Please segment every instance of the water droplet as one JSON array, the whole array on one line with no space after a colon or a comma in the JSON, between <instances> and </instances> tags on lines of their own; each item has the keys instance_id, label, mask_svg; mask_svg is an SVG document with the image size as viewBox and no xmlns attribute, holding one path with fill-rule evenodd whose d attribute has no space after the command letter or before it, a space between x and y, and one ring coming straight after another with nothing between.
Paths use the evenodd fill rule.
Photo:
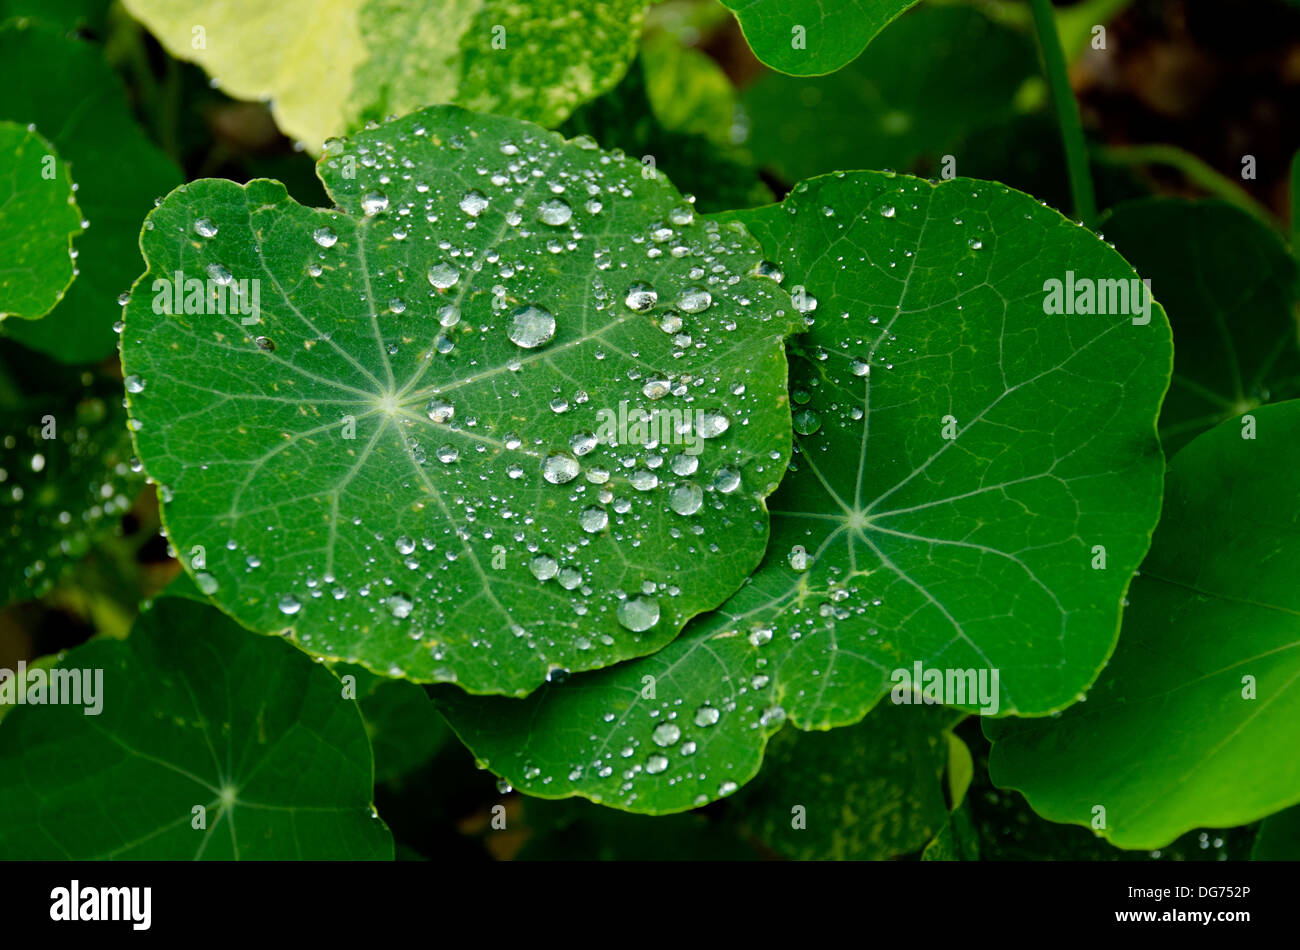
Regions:
<instances>
[{"instance_id":1,"label":"water droplet","mask_svg":"<svg viewBox=\"0 0 1300 950\"><path fill-rule=\"evenodd\" d=\"M660 747L670 747L680 740L682 733L680 727L670 722L660 723L653 731L651 738Z\"/></svg>"},{"instance_id":2,"label":"water droplet","mask_svg":"<svg viewBox=\"0 0 1300 950\"><path fill-rule=\"evenodd\" d=\"M209 218L203 217L196 220L194 224L194 231L204 238L210 238L215 236L219 232L217 227Z\"/></svg>"},{"instance_id":3,"label":"water droplet","mask_svg":"<svg viewBox=\"0 0 1300 950\"><path fill-rule=\"evenodd\" d=\"M231 272L222 265L218 263L209 263L206 268L209 277L220 285L227 285L231 283L233 279Z\"/></svg>"},{"instance_id":4,"label":"water droplet","mask_svg":"<svg viewBox=\"0 0 1300 950\"><path fill-rule=\"evenodd\" d=\"M335 245L338 240L338 236L333 230L328 227L321 227L314 230L313 235L313 239L321 248L329 248Z\"/></svg>"},{"instance_id":5,"label":"water droplet","mask_svg":"<svg viewBox=\"0 0 1300 950\"><path fill-rule=\"evenodd\" d=\"M868 360L861 358L856 358L851 361L850 367L851 371L855 376L864 377L869 375L870 371L870 366Z\"/></svg>"},{"instance_id":6,"label":"water droplet","mask_svg":"<svg viewBox=\"0 0 1300 950\"><path fill-rule=\"evenodd\" d=\"M576 478L580 471L580 465L576 459L564 453L554 452L547 456L542 465L542 469L545 480L552 484L564 484Z\"/></svg>"},{"instance_id":7,"label":"water droplet","mask_svg":"<svg viewBox=\"0 0 1300 950\"><path fill-rule=\"evenodd\" d=\"M620 603L616 611L618 621L626 628L634 632L641 632L649 629L657 624L660 618L660 606L657 600L651 597L642 596L625 600Z\"/></svg>"},{"instance_id":8,"label":"water droplet","mask_svg":"<svg viewBox=\"0 0 1300 950\"><path fill-rule=\"evenodd\" d=\"M724 494L729 494L737 490L741 483L741 477L738 471L724 467L716 472L713 482L713 488Z\"/></svg>"},{"instance_id":9,"label":"water droplet","mask_svg":"<svg viewBox=\"0 0 1300 950\"><path fill-rule=\"evenodd\" d=\"M669 764L669 759L665 756L661 754L654 754L649 757L644 770L649 774L658 774L664 772L667 768Z\"/></svg>"},{"instance_id":10,"label":"water droplet","mask_svg":"<svg viewBox=\"0 0 1300 950\"><path fill-rule=\"evenodd\" d=\"M717 708L707 704L698 708L694 716L694 723L700 727L708 727L714 725L720 720L721 714Z\"/></svg>"},{"instance_id":11,"label":"water droplet","mask_svg":"<svg viewBox=\"0 0 1300 950\"><path fill-rule=\"evenodd\" d=\"M437 289L444 290L454 286L460 279L459 269L448 261L444 260L432 265L428 272L428 281Z\"/></svg>"},{"instance_id":12,"label":"water droplet","mask_svg":"<svg viewBox=\"0 0 1300 950\"><path fill-rule=\"evenodd\" d=\"M441 424L449 422L455 414L455 409L453 405L441 397L435 396L430 399L426 406L426 412L431 421Z\"/></svg>"},{"instance_id":13,"label":"water droplet","mask_svg":"<svg viewBox=\"0 0 1300 950\"><path fill-rule=\"evenodd\" d=\"M773 280L779 284L784 280L784 273L780 267L774 263L767 261L760 261L755 268L755 272L757 276L761 276Z\"/></svg>"},{"instance_id":14,"label":"water droplet","mask_svg":"<svg viewBox=\"0 0 1300 950\"><path fill-rule=\"evenodd\" d=\"M414 540L406 536L402 536L397 539L395 543L396 550L403 555L407 555L411 554L415 551L416 545Z\"/></svg>"},{"instance_id":15,"label":"water droplet","mask_svg":"<svg viewBox=\"0 0 1300 950\"><path fill-rule=\"evenodd\" d=\"M145 388L145 382L138 376L133 374L126 377L124 381L126 391L130 393L141 393Z\"/></svg>"},{"instance_id":16,"label":"water droplet","mask_svg":"<svg viewBox=\"0 0 1300 950\"><path fill-rule=\"evenodd\" d=\"M278 602L278 607L281 612L286 615L293 615L299 612L301 608L301 603L293 595L285 595L280 598Z\"/></svg>"},{"instance_id":17,"label":"water droplet","mask_svg":"<svg viewBox=\"0 0 1300 950\"><path fill-rule=\"evenodd\" d=\"M726 415L716 411L704 411L697 414L695 425L695 431L703 438L714 438L724 433L729 429L730 421Z\"/></svg>"},{"instance_id":18,"label":"water droplet","mask_svg":"<svg viewBox=\"0 0 1300 950\"><path fill-rule=\"evenodd\" d=\"M796 546L789 552L788 559L790 565L793 570L800 572L806 571L809 567L810 559L809 555L805 548L801 546Z\"/></svg>"},{"instance_id":19,"label":"water droplet","mask_svg":"<svg viewBox=\"0 0 1300 950\"><path fill-rule=\"evenodd\" d=\"M555 337L556 325L554 316L548 311L535 305L530 304L516 309L511 313L511 323L507 330L507 337L518 346L529 349L537 348L551 341Z\"/></svg>"},{"instance_id":20,"label":"water droplet","mask_svg":"<svg viewBox=\"0 0 1300 950\"><path fill-rule=\"evenodd\" d=\"M382 193L373 191L367 193L362 200L362 209L365 215L372 216L380 213L387 209L389 202L388 197Z\"/></svg>"},{"instance_id":21,"label":"water droplet","mask_svg":"<svg viewBox=\"0 0 1300 950\"><path fill-rule=\"evenodd\" d=\"M276 348L274 341L267 337L263 336L259 336L254 341L258 348L267 352L273 352Z\"/></svg>"},{"instance_id":22,"label":"water droplet","mask_svg":"<svg viewBox=\"0 0 1300 950\"><path fill-rule=\"evenodd\" d=\"M669 503L673 510L681 515L692 515L699 511L703 502L703 490L693 482L685 482L674 487L669 494Z\"/></svg>"},{"instance_id":23,"label":"water droplet","mask_svg":"<svg viewBox=\"0 0 1300 950\"><path fill-rule=\"evenodd\" d=\"M414 605L413 601L404 594L398 593L388 594L385 603L387 608L392 616L397 619L404 619L410 615L413 609Z\"/></svg>"},{"instance_id":24,"label":"water droplet","mask_svg":"<svg viewBox=\"0 0 1300 950\"><path fill-rule=\"evenodd\" d=\"M881 215L887 218L891 218L895 216L896 210L894 206L886 204L880 208Z\"/></svg>"},{"instance_id":25,"label":"water droplet","mask_svg":"<svg viewBox=\"0 0 1300 950\"><path fill-rule=\"evenodd\" d=\"M559 571L559 565L557 560L549 555L540 554L530 559L529 570L537 580L544 582L554 578Z\"/></svg>"},{"instance_id":26,"label":"water droplet","mask_svg":"<svg viewBox=\"0 0 1300 950\"><path fill-rule=\"evenodd\" d=\"M596 533L604 529L608 523L608 514L604 509L597 507L587 507L580 512L579 521L581 528L588 533Z\"/></svg>"},{"instance_id":27,"label":"water droplet","mask_svg":"<svg viewBox=\"0 0 1300 950\"><path fill-rule=\"evenodd\" d=\"M489 200L484 194L477 190L471 188L461 199L459 203L460 209L471 217L477 217L489 206Z\"/></svg>"},{"instance_id":28,"label":"water droplet","mask_svg":"<svg viewBox=\"0 0 1300 950\"><path fill-rule=\"evenodd\" d=\"M670 464L672 470L677 476L686 477L693 475L697 471L699 462L697 456L692 455L685 453L681 453L673 458Z\"/></svg>"},{"instance_id":29,"label":"water droplet","mask_svg":"<svg viewBox=\"0 0 1300 950\"><path fill-rule=\"evenodd\" d=\"M794 413L792 419L794 431L801 435L812 435L821 428L821 418L816 412L807 408L798 410Z\"/></svg>"},{"instance_id":30,"label":"water droplet","mask_svg":"<svg viewBox=\"0 0 1300 950\"><path fill-rule=\"evenodd\" d=\"M555 226L562 225L568 222L572 216L572 209L566 202L558 198L551 198L541 203L538 212L538 217L546 224Z\"/></svg>"},{"instance_id":31,"label":"water droplet","mask_svg":"<svg viewBox=\"0 0 1300 950\"><path fill-rule=\"evenodd\" d=\"M645 312L653 308L658 300L658 292L648 284L640 283L635 283L628 290L625 299L626 306L637 312Z\"/></svg>"},{"instance_id":32,"label":"water droplet","mask_svg":"<svg viewBox=\"0 0 1300 950\"><path fill-rule=\"evenodd\" d=\"M696 286L688 288L679 296L678 305L682 311L689 313L699 313L710 307L713 301L710 292L704 288Z\"/></svg>"}]
</instances>

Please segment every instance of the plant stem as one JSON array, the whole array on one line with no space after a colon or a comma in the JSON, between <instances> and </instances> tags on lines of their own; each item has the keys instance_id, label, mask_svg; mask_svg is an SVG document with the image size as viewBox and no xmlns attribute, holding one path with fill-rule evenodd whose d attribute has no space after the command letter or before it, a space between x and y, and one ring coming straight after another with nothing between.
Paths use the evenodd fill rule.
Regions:
<instances>
[{"instance_id":1,"label":"plant stem","mask_svg":"<svg viewBox=\"0 0 1300 950\"><path fill-rule=\"evenodd\" d=\"M1271 227L1281 227L1269 211L1241 187L1194 155L1175 146L1154 144L1150 145L1108 146L1095 148L1094 154L1101 163L1124 165L1161 165L1176 169L1191 183L1212 195L1249 213Z\"/></svg>"},{"instance_id":2,"label":"plant stem","mask_svg":"<svg viewBox=\"0 0 1300 950\"><path fill-rule=\"evenodd\" d=\"M1088 165L1088 158L1078 108L1073 94L1050 0L1031 0L1033 16L1048 82L1061 131L1075 216L1085 223L1091 223L1097 215L1095 195Z\"/></svg>"}]
</instances>

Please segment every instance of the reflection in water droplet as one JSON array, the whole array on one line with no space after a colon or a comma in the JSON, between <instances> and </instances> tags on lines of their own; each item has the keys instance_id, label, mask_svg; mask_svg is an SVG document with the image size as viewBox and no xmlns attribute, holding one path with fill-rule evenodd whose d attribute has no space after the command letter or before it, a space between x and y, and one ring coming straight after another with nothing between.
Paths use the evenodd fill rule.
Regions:
<instances>
[{"instance_id":1,"label":"reflection in water droplet","mask_svg":"<svg viewBox=\"0 0 1300 950\"><path fill-rule=\"evenodd\" d=\"M622 601L619 605L616 612L618 621L626 628L634 632L641 632L649 629L658 623L660 618L660 606L657 600L651 597L640 596Z\"/></svg>"},{"instance_id":2,"label":"reflection in water droplet","mask_svg":"<svg viewBox=\"0 0 1300 950\"><path fill-rule=\"evenodd\" d=\"M650 285L642 283L635 283L628 290L625 300L626 305L631 309L638 312L644 312L653 308L658 301L658 293Z\"/></svg>"},{"instance_id":3,"label":"reflection in water droplet","mask_svg":"<svg viewBox=\"0 0 1300 950\"><path fill-rule=\"evenodd\" d=\"M552 198L542 202L539 207L538 216L544 223L555 226L562 225L568 222L572 216L572 209L566 202L558 198Z\"/></svg>"},{"instance_id":4,"label":"reflection in water droplet","mask_svg":"<svg viewBox=\"0 0 1300 950\"><path fill-rule=\"evenodd\" d=\"M428 280L437 289L444 290L454 286L460 279L459 268L447 261L443 260L431 266L428 272Z\"/></svg>"},{"instance_id":5,"label":"reflection in water droplet","mask_svg":"<svg viewBox=\"0 0 1300 950\"><path fill-rule=\"evenodd\" d=\"M215 236L219 232L217 227L209 218L203 217L196 220L194 224L194 230L201 236L205 238L210 238Z\"/></svg>"},{"instance_id":6,"label":"reflection in water droplet","mask_svg":"<svg viewBox=\"0 0 1300 950\"><path fill-rule=\"evenodd\" d=\"M435 396L430 399L426 406L426 412L431 421L441 424L447 423L454 417L455 411L454 405L441 397Z\"/></svg>"},{"instance_id":7,"label":"reflection in water droplet","mask_svg":"<svg viewBox=\"0 0 1300 950\"><path fill-rule=\"evenodd\" d=\"M553 452L544 459L542 468L545 480L553 484L564 484L574 479L580 473L580 466L576 459L564 453Z\"/></svg>"},{"instance_id":8,"label":"reflection in water droplet","mask_svg":"<svg viewBox=\"0 0 1300 950\"><path fill-rule=\"evenodd\" d=\"M507 336L512 342L521 347L531 349L542 346L554 338L556 330L555 317L549 311L534 305L530 304L517 308L512 312L510 325L507 329Z\"/></svg>"},{"instance_id":9,"label":"reflection in water droplet","mask_svg":"<svg viewBox=\"0 0 1300 950\"><path fill-rule=\"evenodd\" d=\"M477 190L471 188L461 199L459 203L461 210L472 217L477 217L484 210L488 207L489 199L483 194Z\"/></svg>"},{"instance_id":10,"label":"reflection in water droplet","mask_svg":"<svg viewBox=\"0 0 1300 950\"><path fill-rule=\"evenodd\" d=\"M670 747L679 741L682 733L680 727L673 723L661 723L652 732L652 740L661 747Z\"/></svg>"},{"instance_id":11,"label":"reflection in water droplet","mask_svg":"<svg viewBox=\"0 0 1300 950\"><path fill-rule=\"evenodd\" d=\"M685 482L674 487L669 494L669 503L673 510L681 515L692 515L699 511L702 506L703 498L703 490L693 482Z\"/></svg>"},{"instance_id":12,"label":"reflection in water droplet","mask_svg":"<svg viewBox=\"0 0 1300 950\"><path fill-rule=\"evenodd\" d=\"M313 239L320 247L325 248L331 247L337 243L338 237L336 233L328 227L319 227L313 233Z\"/></svg>"}]
</instances>

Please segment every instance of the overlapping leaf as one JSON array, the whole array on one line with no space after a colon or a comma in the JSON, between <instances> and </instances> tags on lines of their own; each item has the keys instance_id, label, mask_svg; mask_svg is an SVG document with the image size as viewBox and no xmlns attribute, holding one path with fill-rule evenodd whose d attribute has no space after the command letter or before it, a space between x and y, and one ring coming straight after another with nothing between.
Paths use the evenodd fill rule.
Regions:
<instances>
[{"instance_id":1,"label":"overlapping leaf","mask_svg":"<svg viewBox=\"0 0 1300 950\"><path fill-rule=\"evenodd\" d=\"M526 5L505 0L335 0L323 5L313 0L283 0L272 5L256 0L234 0L215 6L202 0L126 0L126 8L147 25L174 56L197 62L234 97L269 100L281 129L318 153L325 139L352 131L364 122L442 102L556 125L578 106L616 84L634 54L647 0L613 0L579 8L561 0L531 0Z\"/></svg>"},{"instance_id":2,"label":"overlapping leaf","mask_svg":"<svg viewBox=\"0 0 1300 950\"><path fill-rule=\"evenodd\" d=\"M949 824L949 808L942 781L950 759L950 742L966 749L949 731L964 715L935 705L916 709L886 704L873 710L860 724L827 732L782 731L769 745L759 777L733 800L740 821L775 852L796 860L884 860L919 850Z\"/></svg>"},{"instance_id":3,"label":"overlapping leaf","mask_svg":"<svg viewBox=\"0 0 1300 950\"><path fill-rule=\"evenodd\" d=\"M772 541L763 565L733 597L654 656L542 689L524 703L439 693L451 725L481 760L522 790L545 797L580 795L631 810L661 813L690 808L731 792L757 772L765 741L787 717L806 730L856 723L888 691L898 669L984 670L992 702L954 696L951 705L1000 713L1044 714L1068 705L1093 681L1115 644L1122 597L1147 547L1157 515L1163 464L1154 425L1171 367L1169 327L1158 304L1147 314L1046 314L1048 280L1064 280L1068 269L1092 280L1138 280L1130 267L1097 237L1005 186L959 179L934 185L904 176L860 172L825 176L799 186L783 205L737 214L784 268L786 284L814 321L811 332L792 342L791 387L797 447L790 472L772 501Z\"/></svg>"},{"instance_id":4,"label":"overlapping leaf","mask_svg":"<svg viewBox=\"0 0 1300 950\"><path fill-rule=\"evenodd\" d=\"M793 75L822 75L841 68L856 58L873 38L892 21L914 4L916 0L767 0L722 0L735 14L747 41L757 57L771 68Z\"/></svg>"},{"instance_id":5,"label":"overlapping leaf","mask_svg":"<svg viewBox=\"0 0 1300 950\"><path fill-rule=\"evenodd\" d=\"M1038 64L1032 41L1022 33L994 22L972 6L919 7L896 20L873 42L869 53L829 76L808 79L768 73L744 90L743 102L753 122L749 143L757 160L792 182L842 168L886 168L938 176L943 155L953 153L957 159L955 173L967 176L982 174L963 140L1016 115L1015 96L1026 77L1037 73Z\"/></svg>"},{"instance_id":6,"label":"overlapping leaf","mask_svg":"<svg viewBox=\"0 0 1300 950\"><path fill-rule=\"evenodd\" d=\"M149 218L142 242L150 268L128 304L122 351L138 453L160 484L170 535L207 595L252 629L291 629L299 644L312 652L420 681L453 681L473 692L527 693L557 668L589 669L652 652L673 638L689 618L720 603L757 564L768 540L764 499L784 473L790 442L783 339L801 323L779 284L759 274L760 248L739 226L700 219L662 176L643 176L638 163L509 119L438 106L360 135L322 159L321 172L339 210L301 208L274 182L199 181L176 191ZM177 274L219 293L226 313L196 313L172 299Z\"/></svg>"},{"instance_id":7,"label":"overlapping leaf","mask_svg":"<svg viewBox=\"0 0 1300 950\"><path fill-rule=\"evenodd\" d=\"M0 154L5 155L9 170L0 177L0 319L43 317L61 299L75 276L72 240L83 231L69 171L52 146L35 129L0 121Z\"/></svg>"},{"instance_id":8,"label":"overlapping leaf","mask_svg":"<svg viewBox=\"0 0 1300 950\"><path fill-rule=\"evenodd\" d=\"M1119 648L1087 701L1050 720L985 723L985 731L994 741L989 767L994 783L1022 791L1038 813L1053 821L1090 825L1104 808L1104 836L1121 848L1157 848L1197 826L1224 827L1247 823L1300 801L1300 634L1300 511L1294 502L1300 494L1300 402L1291 401L1253 409L1249 420L1229 420L1192 441L1171 460L1163 515L1151 550L1132 589Z\"/></svg>"},{"instance_id":9,"label":"overlapping leaf","mask_svg":"<svg viewBox=\"0 0 1300 950\"><path fill-rule=\"evenodd\" d=\"M0 517L4 526L0 560L0 604L45 594L70 564L86 553L99 535L112 528L129 507L143 478L130 467L131 447L121 403L121 381L102 374L60 366L10 341L0 341L0 427L5 435L0 445Z\"/></svg>"},{"instance_id":10,"label":"overlapping leaf","mask_svg":"<svg viewBox=\"0 0 1300 950\"><path fill-rule=\"evenodd\" d=\"M7 859L381 859L393 856L392 837L372 809L372 756L356 701L343 697L342 685L333 674L281 641L250 634L214 609L167 596L141 616L127 641L99 640L73 650L56 666L68 682L89 683L94 695L78 692L81 704L17 705L0 725L0 857Z\"/></svg>"},{"instance_id":11,"label":"overlapping leaf","mask_svg":"<svg viewBox=\"0 0 1300 950\"><path fill-rule=\"evenodd\" d=\"M76 241L78 277L56 308L41 321L4 321L4 333L65 363L92 362L112 353L117 343L112 324L121 317L117 299L140 273L138 236L141 220L158 198L181 180L178 170L146 138L132 118L121 81L91 45L65 36L55 28L19 19L0 27L0 79L7 92L0 101L0 118L35 126L50 138L77 183L77 202L90 226Z\"/></svg>"},{"instance_id":12,"label":"overlapping leaf","mask_svg":"<svg viewBox=\"0 0 1300 950\"><path fill-rule=\"evenodd\" d=\"M1300 330L1294 310L1300 285L1296 262L1276 232L1247 213L1223 202L1159 198L1125 203L1110 212L1103 225L1104 233L1144 277L1151 280L1153 292L1167 308L1176 337L1175 370L1160 422L1161 441L1171 454L1198 434L1265 403L1300 397Z\"/></svg>"}]
</instances>

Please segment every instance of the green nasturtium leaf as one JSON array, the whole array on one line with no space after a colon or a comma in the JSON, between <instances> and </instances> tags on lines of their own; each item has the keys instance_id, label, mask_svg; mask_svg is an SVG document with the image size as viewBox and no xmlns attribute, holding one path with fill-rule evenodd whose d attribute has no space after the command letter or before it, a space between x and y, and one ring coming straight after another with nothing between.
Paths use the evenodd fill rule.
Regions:
<instances>
[{"instance_id":1,"label":"green nasturtium leaf","mask_svg":"<svg viewBox=\"0 0 1300 950\"><path fill-rule=\"evenodd\" d=\"M121 317L117 299L140 273L139 223L157 199L181 180L180 172L146 137L133 120L122 83L94 46L66 36L55 27L19 20L0 26L0 80L6 91L0 99L0 119L34 125L50 138L77 183L77 202L90 227L76 240L78 276L54 310L40 321L3 321L3 333L64 363L91 363L112 354L118 342L112 326Z\"/></svg>"},{"instance_id":2,"label":"green nasturtium leaf","mask_svg":"<svg viewBox=\"0 0 1300 950\"><path fill-rule=\"evenodd\" d=\"M1267 818L1260 824L1251 854L1252 860L1271 861L1300 861L1300 806L1295 806Z\"/></svg>"},{"instance_id":3,"label":"green nasturtium leaf","mask_svg":"<svg viewBox=\"0 0 1300 950\"><path fill-rule=\"evenodd\" d=\"M372 808L372 756L356 701L342 697L342 684L331 672L280 640L251 634L217 611L181 598L163 597L141 616L127 641L97 640L72 650L57 664L66 682L91 683L80 704L17 705L0 724L0 811L8 819L0 829L0 859L392 859L393 839Z\"/></svg>"},{"instance_id":4,"label":"green nasturtium leaf","mask_svg":"<svg viewBox=\"0 0 1300 950\"><path fill-rule=\"evenodd\" d=\"M722 0L734 13L753 52L767 66L784 73L804 76L830 73L853 61L882 29L914 4L918 0Z\"/></svg>"},{"instance_id":5,"label":"green nasturtium leaf","mask_svg":"<svg viewBox=\"0 0 1300 950\"><path fill-rule=\"evenodd\" d=\"M1106 838L1121 848L1159 848L1197 826L1228 827L1252 821L1300 801L1300 649L1300 586L1300 513L1294 503L1300 491L1300 400L1258 407L1247 418L1225 422L1189 443L1170 462L1164 511L1150 553L1132 587L1118 649L1086 701L1052 720L984 722L993 744L989 771L996 785L1020 790L1039 814L1052 821L1091 825L1103 807Z\"/></svg>"},{"instance_id":6,"label":"green nasturtium leaf","mask_svg":"<svg viewBox=\"0 0 1300 950\"><path fill-rule=\"evenodd\" d=\"M804 78L768 73L745 89L742 100L753 126L748 142L756 160L791 182L844 168L885 168L939 176L944 155L954 155L956 175L983 175L965 147L966 140L1016 115L1015 100L1019 87L1040 68L1032 41L1026 34L992 21L973 6L917 7L890 25L872 44L870 52L831 76Z\"/></svg>"},{"instance_id":7,"label":"green nasturtium leaf","mask_svg":"<svg viewBox=\"0 0 1300 950\"><path fill-rule=\"evenodd\" d=\"M964 804L953 811L935 836L926 846L921 855L922 861L974 861L980 859L979 834L970 816L970 807Z\"/></svg>"},{"instance_id":8,"label":"green nasturtium leaf","mask_svg":"<svg viewBox=\"0 0 1300 950\"><path fill-rule=\"evenodd\" d=\"M75 189L66 164L60 161L52 145L32 128L0 120L0 155L6 156L7 171L0 175L0 320L16 318L33 319L44 316L58 303L75 277L73 239L82 232L81 215L75 200Z\"/></svg>"},{"instance_id":9,"label":"green nasturtium leaf","mask_svg":"<svg viewBox=\"0 0 1300 950\"><path fill-rule=\"evenodd\" d=\"M1162 442L1170 455L1201 432L1261 405L1300 396L1300 331L1294 310L1300 285L1296 262L1277 233L1247 213L1224 202L1158 198L1124 203L1113 210L1101 225L1106 236L1152 286L1152 292L1167 309L1177 340L1174 376L1159 422Z\"/></svg>"},{"instance_id":10,"label":"green nasturtium leaf","mask_svg":"<svg viewBox=\"0 0 1300 950\"><path fill-rule=\"evenodd\" d=\"M905 707L887 704L874 709L860 724L826 732L803 732L788 727L772 739L765 755L761 773L730 803L742 823L777 853L796 860L883 860L921 850L949 821L949 806L945 797L943 777L950 759L949 740L965 746L948 731L965 716L940 706Z\"/></svg>"},{"instance_id":11,"label":"green nasturtium leaf","mask_svg":"<svg viewBox=\"0 0 1300 950\"><path fill-rule=\"evenodd\" d=\"M669 99L675 76L662 74L647 57L638 58L615 89L577 110L560 129L568 136L587 135L607 149L620 149L641 162L646 173L666 174L679 190L696 198L696 209L710 213L771 203L772 191L763 183L748 153L737 147L720 144L719 135L707 136L672 126L683 117L669 113L663 116L650 101L649 86L659 84L662 98ZM707 111L716 111L716 102Z\"/></svg>"},{"instance_id":12,"label":"green nasturtium leaf","mask_svg":"<svg viewBox=\"0 0 1300 950\"><path fill-rule=\"evenodd\" d=\"M639 164L516 120L435 107L359 135L323 157L319 168L338 210L302 208L275 182L197 181L172 193L147 220L142 243L149 266L126 309L122 355L137 453L161 488L165 522L183 559L215 603L254 630L285 629L308 651L421 682L455 682L470 692L527 693L558 669L591 669L652 652L673 638L689 618L722 602L759 562L768 539L765 500L785 471L791 439L783 339L802 325L784 289L757 271L761 248L740 226L700 218L662 176L642 176ZM171 297L177 277L221 294L226 313L202 313L202 293L179 308Z\"/></svg>"},{"instance_id":13,"label":"green nasturtium leaf","mask_svg":"<svg viewBox=\"0 0 1300 950\"><path fill-rule=\"evenodd\" d=\"M355 692L374 753L376 783L398 781L434 757L450 738L450 732L424 688L414 683L380 677L361 667L337 663L332 670Z\"/></svg>"},{"instance_id":14,"label":"green nasturtium leaf","mask_svg":"<svg viewBox=\"0 0 1300 950\"><path fill-rule=\"evenodd\" d=\"M199 63L232 97L268 100L281 129L317 154L326 139L353 131L365 122L439 103L453 103L469 108L557 126L578 105L599 95L617 83L635 52L647 0L608 0L578 8L566 0L434 0L335 0L323 7L315 0L230 0L215 7L204 0L125 0L125 7L148 27L174 56Z\"/></svg>"},{"instance_id":15,"label":"green nasturtium leaf","mask_svg":"<svg viewBox=\"0 0 1300 950\"><path fill-rule=\"evenodd\" d=\"M131 504L144 477L131 470L131 446L122 403L122 381L100 373L61 366L8 340L0 340L0 511L0 605L45 594L69 566L88 551L99 536L112 529Z\"/></svg>"},{"instance_id":16,"label":"green nasturtium leaf","mask_svg":"<svg viewBox=\"0 0 1300 950\"><path fill-rule=\"evenodd\" d=\"M810 332L792 342L791 395L796 439L791 470L771 500L772 538L764 562L746 585L655 655L540 690L523 704L438 693L450 724L481 761L523 791L545 797L580 795L624 809L660 813L688 809L733 791L757 772L765 741L787 717L804 730L851 725L889 693L898 670L969 670L991 700L952 696L947 703L970 710L1040 715L1066 707L1092 682L1114 648L1124 590L1148 546L1158 512L1163 463L1154 425L1171 366L1169 327L1157 304L1146 315L1045 313L1045 282L1067 277L1137 281L1132 269L1098 238L1030 198L999 185L960 179L934 184L888 173L856 172L818 178L797 187L784 204L737 214L781 266L795 301L814 319Z\"/></svg>"}]
</instances>

